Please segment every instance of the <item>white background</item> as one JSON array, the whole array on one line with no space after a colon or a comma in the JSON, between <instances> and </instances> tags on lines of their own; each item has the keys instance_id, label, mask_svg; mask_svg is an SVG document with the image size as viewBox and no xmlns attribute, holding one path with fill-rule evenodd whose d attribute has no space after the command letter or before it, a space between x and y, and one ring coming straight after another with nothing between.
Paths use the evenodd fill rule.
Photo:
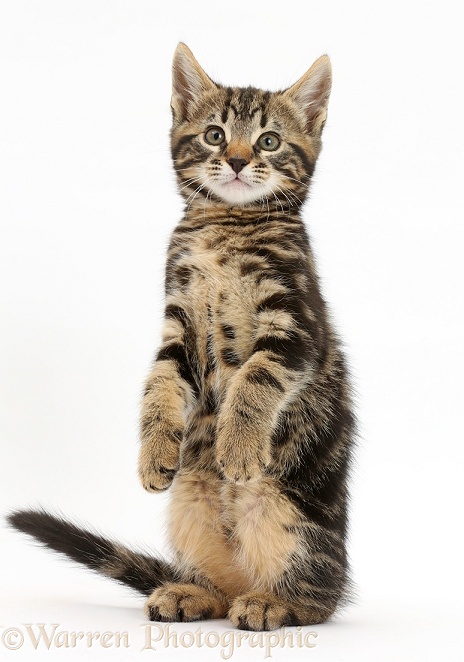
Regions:
<instances>
[{"instance_id":1,"label":"white background","mask_svg":"<svg viewBox=\"0 0 464 662\"><path fill-rule=\"evenodd\" d=\"M167 497L145 494L136 479L137 423L141 386L158 342L162 310L164 258L168 236L181 214L168 147L171 57L178 40L186 41L208 73L221 82L279 89L290 85L325 51L333 58L334 84L324 142L305 216L316 253L324 290L345 343L355 382L361 433L352 482L351 553L358 602L332 623L317 627L317 647L311 650L279 648L277 659L413 661L462 659L462 478L464 469L462 396L463 350L462 298L464 65L461 23L454 3L422 1L276 2L40 1L0 1L0 368L1 510L40 504L91 523L120 539L164 551L163 525ZM62 630L131 630L131 649L33 650L28 642L6 659L139 659L143 599L35 548L17 534L1 529L0 632L23 623L59 623ZM183 655L219 660L220 649L171 647L161 653L166 661ZM264 659L264 650L241 647L232 659ZM203 624L207 632L231 630L227 621Z\"/></svg>"}]
</instances>

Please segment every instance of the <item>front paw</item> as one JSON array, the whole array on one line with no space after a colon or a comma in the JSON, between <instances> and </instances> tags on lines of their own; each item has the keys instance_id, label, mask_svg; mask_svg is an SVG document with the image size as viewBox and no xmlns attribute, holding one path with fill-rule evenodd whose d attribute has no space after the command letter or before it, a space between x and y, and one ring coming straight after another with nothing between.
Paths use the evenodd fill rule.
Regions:
<instances>
[{"instance_id":1,"label":"front paw","mask_svg":"<svg viewBox=\"0 0 464 662\"><path fill-rule=\"evenodd\" d=\"M180 442L169 439L165 439L154 442L142 442L139 459L139 477L142 484L145 489L150 492L157 492L165 490L170 486L179 467Z\"/></svg>"},{"instance_id":2,"label":"front paw","mask_svg":"<svg viewBox=\"0 0 464 662\"><path fill-rule=\"evenodd\" d=\"M269 443L263 442L256 444L256 439L253 440L254 444L246 435L238 435L229 438L219 437L217 444L216 459L219 469L225 478L236 483L242 484L252 481L256 481L263 477L270 462Z\"/></svg>"}]
</instances>

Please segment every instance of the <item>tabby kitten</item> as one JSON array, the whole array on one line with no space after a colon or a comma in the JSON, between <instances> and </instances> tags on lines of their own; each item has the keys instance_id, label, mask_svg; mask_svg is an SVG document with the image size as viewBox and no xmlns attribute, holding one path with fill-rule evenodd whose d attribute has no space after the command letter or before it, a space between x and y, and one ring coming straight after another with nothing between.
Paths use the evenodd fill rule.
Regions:
<instances>
[{"instance_id":1,"label":"tabby kitten","mask_svg":"<svg viewBox=\"0 0 464 662\"><path fill-rule=\"evenodd\" d=\"M186 46L180 43L174 55L171 140L173 161L181 193L186 203L184 216L172 234L167 260L165 317L162 344L146 383L141 416L140 480L147 491L158 492L171 487L169 526L174 558L172 563L142 555L41 511L19 511L9 516L11 524L52 548L147 595L146 616L153 621L190 621L228 616L237 628L267 631L285 625L319 624L331 616L347 595L347 480L354 425L344 360L320 292L311 247L300 215L320 149L331 83L330 59L323 55L296 84L281 93L222 86L209 79Z\"/></svg>"}]
</instances>

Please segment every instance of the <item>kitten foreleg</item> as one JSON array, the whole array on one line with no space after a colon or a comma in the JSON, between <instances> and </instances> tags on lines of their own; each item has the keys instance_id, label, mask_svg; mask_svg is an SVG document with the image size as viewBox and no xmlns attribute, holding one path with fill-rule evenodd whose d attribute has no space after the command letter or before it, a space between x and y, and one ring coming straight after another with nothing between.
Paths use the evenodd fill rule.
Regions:
<instances>
[{"instance_id":1,"label":"kitten foreleg","mask_svg":"<svg viewBox=\"0 0 464 662\"><path fill-rule=\"evenodd\" d=\"M269 352L259 351L254 354L237 372L231 381L218 417L216 451L216 460L225 478L238 483L243 483L261 478L272 463L271 438L277 424L280 413L287 403L293 399L300 389L304 378L304 373L289 370L278 361Z\"/></svg>"},{"instance_id":2,"label":"kitten foreleg","mask_svg":"<svg viewBox=\"0 0 464 662\"><path fill-rule=\"evenodd\" d=\"M141 443L139 458L139 476L143 486L148 491L154 492L166 489L171 484L179 465L180 444L182 440L187 412L193 401L193 378L188 364L183 340L184 328L180 319L166 318L163 335L164 343L159 351L152 370L146 381L142 405L140 429ZM167 306L167 312L173 307Z\"/></svg>"}]
</instances>

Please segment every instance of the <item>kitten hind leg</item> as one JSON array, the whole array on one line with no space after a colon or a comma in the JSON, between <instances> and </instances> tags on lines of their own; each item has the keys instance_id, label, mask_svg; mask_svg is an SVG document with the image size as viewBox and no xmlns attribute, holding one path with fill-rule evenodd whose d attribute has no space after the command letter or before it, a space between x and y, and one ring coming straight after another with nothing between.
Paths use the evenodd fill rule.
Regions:
<instances>
[{"instance_id":1,"label":"kitten hind leg","mask_svg":"<svg viewBox=\"0 0 464 662\"><path fill-rule=\"evenodd\" d=\"M155 589L147 601L145 608L147 617L152 621L185 622L226 617L230 604L229 595L232 585L236 589L240 584L240 578L233 573L233 554L227 543L221 517L220 502L220 480L213 473L180 471L175 478L172 489L173 495L170 507L170 536L172 545L176 555L176 571L178 582L168 582Z\"/></svg>"},{"instance_id":2,"label":"kitten hind leg","mask_svg":"<svg viewBox=\"0 0 464 662\"><path fill-rule=\"evenodd\" d=\"M195 584L218 591L229 600L250 589L250 583L246 572L237 562L235 546L227 534L227 520L223 512L221 492L223 483L216 474L205 472L189 472L181 470L176 476L172 487L173 495L169 511L171 544L176 553L178 574L186 582L194 581Z\"/></svg>"},{"instance_id":3,"label":"kitten hind leg","mask_svg":"<svg viewBox=\"0 0 464 662\"><path fill-rule=\"evenodd\" d=\"M338 535L311 521L292 503L281 489L280 484L269 477L251 484L243 485L228 484L227 489L234 537L237 542L237 557L242 567L248 569L251 587L233 598L228 616L236 627L257 631L274 629L287 625L309 625L324 622L333 614L343 593L346 582L346 570L343 552L343 540Z\"/></svg>"}]
</instances>

